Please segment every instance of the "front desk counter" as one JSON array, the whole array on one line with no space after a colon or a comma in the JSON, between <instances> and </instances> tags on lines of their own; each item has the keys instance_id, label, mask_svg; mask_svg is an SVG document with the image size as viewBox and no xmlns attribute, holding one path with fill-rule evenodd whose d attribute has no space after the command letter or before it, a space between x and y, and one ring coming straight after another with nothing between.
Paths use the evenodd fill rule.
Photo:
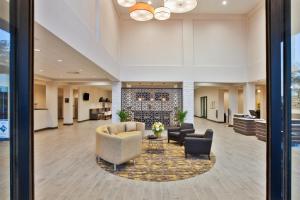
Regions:
<instances>
[{"instance_id":1,"label":"front desk counter","mask_svg":"<svg viewBox=\"0 0 300 200\"><path fill-rule=\"evenodd\" d=\"M234 117L233 122L234 131L238 133L251 136L255 136L259 139L261 140L265 140L266 138L266 124L265 120L238 116L239 117Z\"/></svg>"}]
</instances>

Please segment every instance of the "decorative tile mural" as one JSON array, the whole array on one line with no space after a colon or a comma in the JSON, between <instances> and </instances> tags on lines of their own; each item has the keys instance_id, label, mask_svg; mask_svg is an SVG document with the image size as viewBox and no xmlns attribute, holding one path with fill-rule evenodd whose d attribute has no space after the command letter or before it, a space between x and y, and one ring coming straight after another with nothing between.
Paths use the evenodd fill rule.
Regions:
<instances>
[{"instance_id":1,"label":"decorative tile mural","mask_svg":"<svg viewBox=\"0 0 300 200\"><path fill-rule=\"evenodd\" d=\"M137 121L144 122L147 129L151 129L152 124L155 122L162 122L166 127L173 126L177 124L176 115L177 110L182 110L182 88L167 88L163 89L145 88L122 88L122 109L128 112L132 120Z\"/></svg>"}]
</instances>

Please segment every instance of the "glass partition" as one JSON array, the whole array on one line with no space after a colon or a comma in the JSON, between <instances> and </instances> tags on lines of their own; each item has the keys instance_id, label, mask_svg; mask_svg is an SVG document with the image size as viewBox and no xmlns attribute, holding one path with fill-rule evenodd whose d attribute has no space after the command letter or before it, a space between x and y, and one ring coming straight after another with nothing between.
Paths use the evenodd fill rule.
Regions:
<instances>
[{"instance_id":1,"label":"glass partition","mask_svg":"<svg viewBox=\"0 0 300 200\"><path fill-rule=\"evenodd\" d=\"M300 194L299 190L300 186L300 12L299 14L300 6L300 0L291 0L291 47L292 69L291 78L292 76L292 135L291 140L292 138L291 162L292 160L291 171L292 169L291 175L292 185L291 183L292 195L292 200L296 200L300 199Z\"/></svg>"},{"instance_id":2,"label":"glass partition","mask_svg":"<svg viewBox=\"0 0 300 200\"><path fill-rule=\"evenodd\" d=\"M10 139L9 130L9 71L9 65L10 43L10 35L8 27L9 27L9 1L5 0L0 0L0 199L6 200L10 198L10 150L9 137Z\"/></svg>"}]
</instances>

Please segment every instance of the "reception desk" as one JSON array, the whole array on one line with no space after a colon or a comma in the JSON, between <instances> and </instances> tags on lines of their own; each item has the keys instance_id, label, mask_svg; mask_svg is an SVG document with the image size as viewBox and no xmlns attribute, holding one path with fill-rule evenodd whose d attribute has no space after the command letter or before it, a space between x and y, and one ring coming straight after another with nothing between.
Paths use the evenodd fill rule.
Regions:
<instances>
[{"instance_id":1,"label":"reception desk","mask_svg":"<svg viewBox=\"0 0 300 200\"><path fill-rule=\"evenodd\" d=\"M43 108L41 109L34 109L34 131L36 131L48 128L49 124L48 125L49 119L49 114L48 109Z\"/></svg>"},{"instance_id":2,"label":"reception desk","mask_svg":"<svg viewBox=\"0 0 300 200\"><path fill-rule=\"evenodd\" d=\"M259 140L266 141L267 139L267 124L265 120L261 119L252 118L239 116L238 117L234 117L233 123L234 121L233 127L234 125L234 131L238 133L245 134L243 135L256 136Z\"/></svg>"},{"instance_id":3,"label":"reception desk","mask_svg":"<svg viewBox=\"0 0 300 200\"><path fill-rule=\"evenodd\" d=\"M249 118L245 117L234 117L233 122L234 131L238 133L240 133L246 135L256 135L256 123L255 125L256 119Z\"/></svg>"},{"instance_id":4,"label":"reception desk","mask_svg":"<svg viewBox=\"0 0 300 200\"><path fill-rule=\"evenodd\" d=\"M255 121L256 129L256 136L259 140L263 141L267 141L267 122L264 120L257 120Z\"/></svg>"}]
</instances>

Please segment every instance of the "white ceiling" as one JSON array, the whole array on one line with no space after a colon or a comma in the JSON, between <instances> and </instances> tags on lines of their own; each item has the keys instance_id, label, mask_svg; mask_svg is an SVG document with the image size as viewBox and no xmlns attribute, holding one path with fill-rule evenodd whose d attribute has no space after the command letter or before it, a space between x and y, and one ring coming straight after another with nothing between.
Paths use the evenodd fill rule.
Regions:
<instances>
[{"instance_id":1,"label":"white ceiling","mask_svg":"<svg viewBox=\"0 0 300 200\"><path fill-rule=\"evenodd\" d=\"M227 0L227 5L225 6L221 5L223 0L196 0L198 1L198 5L197 6L193 11L189 12L189 14L238 14L245 14L250 12L256 5L265 0ZM116 10L117 10L119 14L124 15L128 14L128 9L120 6L118 5L117 0L113 0L115 4ZM158 7L163 5L163 0L151 0L154 7ZM185 15L184 14L180 14L180 16L184 17ZM144 0L145 3L149 0Z\"/></svg>"},{"instance_id":2,"label":"white ceiling","mask_svg":"<svg viewBox=\"0 0 300 200\"><path fill-rule=\"evenodd\" d=\"M39 76L51 79L60 80L81 80L85 81L108 80L110 76L104 71L91 61L71 47L37 23L35 23L35 49L41 50L39 52L35 51L34 54L34 73ZM62 60L62 62L58 62L58 60Z\"/></svg>"}]
</instances>

